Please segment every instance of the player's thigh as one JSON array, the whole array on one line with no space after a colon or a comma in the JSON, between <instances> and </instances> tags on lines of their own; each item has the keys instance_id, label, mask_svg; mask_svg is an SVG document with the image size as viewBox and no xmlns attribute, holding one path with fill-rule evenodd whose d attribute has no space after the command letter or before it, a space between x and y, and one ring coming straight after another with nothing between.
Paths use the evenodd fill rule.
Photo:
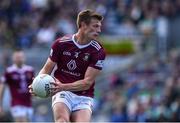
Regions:
<instances>
[{"instance_id":1,"label":"player's thigh","mask_svg":"<svg viewBox=\"0 0 180 123\"><path fill-rule=\"evenodd\" d=\"M58 102L54 104L53 107L53 112L55 121L57 121L59 119L63 119L67 121L71 120L69 119L70 117L70 111L68 107L67 107L65 103L61 102Z\"/></svg>"},{"instance_id":2,"label":"player's thigh","mask_svg":"<svg viewBox=\"0 0 180 123\"><path fill-rule=\"evenodd\" d=\"M92 113L89 109L82 109L80 110L79 110L72 112L71 117L71 121L74 122L90 122L91 121L91 117Z\"/></svg>"}]
</instances>

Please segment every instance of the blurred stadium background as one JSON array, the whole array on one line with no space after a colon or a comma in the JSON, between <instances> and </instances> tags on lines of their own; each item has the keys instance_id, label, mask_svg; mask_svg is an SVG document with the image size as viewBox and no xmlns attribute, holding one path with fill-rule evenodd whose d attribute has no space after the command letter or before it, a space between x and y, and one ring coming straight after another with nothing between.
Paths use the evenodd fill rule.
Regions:
<instances>
[{"instance_id":1,"label":"blurred stadium background","mask_svg":"<svg viewBox=\"0 0 180 123\"><path fill-rule=\"evenodd\" d=\"M19 47L24 49L26 54L28 64L34 66L38 73L49 54L50 46L56 38L65 34L70 34L76 32L76 16L79 11L88 8L93 9L103 14L105 18L103 22L103 29L101 37L103 45L108 53L103 72L97 80L96 91L95 93L96 97L94 111L92 121L124 122L129 121L136 121L140 122L151 121L180 121L180 52L179 48L180 44L180 0L0 0L0 76L7 65L11 64L10 57L13 49ZM32 121L53 121L50 99L33 98L33 104L35 113ZM10 97L7 88L3 105L7 112L9 108L9 101Z\"/></svg>"}]
</instances>

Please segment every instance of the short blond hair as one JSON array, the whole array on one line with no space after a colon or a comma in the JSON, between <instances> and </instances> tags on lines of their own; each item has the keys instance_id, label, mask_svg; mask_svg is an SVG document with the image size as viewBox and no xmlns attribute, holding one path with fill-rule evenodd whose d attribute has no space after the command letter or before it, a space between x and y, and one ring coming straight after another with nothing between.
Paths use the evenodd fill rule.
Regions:
<instances>
[{"instance_id":1,"label":"short blond hair","mask_svg":"<svg viewBox=\"0 0 180 123\"><path fill-rule=\"evenodd\" d=\"M92 18L99 19L97 20L102 21L103 20L103 16L100 14L92 10L88 9L86 10L84 10L79 13L77 19L77 27L80 28L81 26L81 22L86 22L84 23L88 25L90 22Z\"/></svg>"}]
</instances>

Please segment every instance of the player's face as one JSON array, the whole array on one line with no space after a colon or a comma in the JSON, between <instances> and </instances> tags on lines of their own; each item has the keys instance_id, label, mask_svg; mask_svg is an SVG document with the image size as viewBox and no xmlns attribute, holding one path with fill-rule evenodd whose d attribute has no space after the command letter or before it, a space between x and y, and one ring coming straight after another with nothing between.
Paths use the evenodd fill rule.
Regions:
<instances>
[{"instance_id":1,"label":"player's face","mask_svg":"<svg viewBox=\"0 0 180 123\"><path fill-rule=\"evenodd\" d=\"M99 34L101 31L101 21L98 20L94 18L92 18L90 24L85 26L87 27L85 29L84 27L84 32L88 39L95 39L96 40L98 38Z\"/></svg>"},{"instance_id":2,"label":"player's face","mask_svg":"<svg viewBox=\"0 0 180 123\"><path fill-rule=\"evenodd\" d=\"M19 52L15 52L13 55L13 59L14 65L15 63L18 67L19 66L23 65L25 61L25 57L23 52L21 51L17 51Z\"/></svg>"}]
</instances>

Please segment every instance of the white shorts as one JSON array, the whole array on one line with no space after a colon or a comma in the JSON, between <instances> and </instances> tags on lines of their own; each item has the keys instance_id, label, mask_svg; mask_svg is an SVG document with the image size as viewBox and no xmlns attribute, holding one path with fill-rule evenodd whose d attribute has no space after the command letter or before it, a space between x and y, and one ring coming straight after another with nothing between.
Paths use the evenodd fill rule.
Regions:
<instances>
[{"instance_id":1,"label":"white shorts","mask_svg":"<svg viewBox=\"0 0 180 123\"><path fill-rule=\"evenodd\" d=\"M29 121L30 120L31 121L33 113L33 109L30 107L22 106L19 105L11 107L11 113L14 118L19 117L27 117Z\"/></svg>"},{"instance_id":2,"label":"white shorts","mask_svg":"<svg viewBox=\"0 0 180 123\"><path fill-rule=\"evenodd\" d=\"M93 98L84 96L80 96L73 93L69 91L63 91L56 93L52 98L52 108L56 103L60 102L64 103L69 109L71 112L82 109L89 109L92 113L93 102Z\"/></svg>"}]
</instances>

